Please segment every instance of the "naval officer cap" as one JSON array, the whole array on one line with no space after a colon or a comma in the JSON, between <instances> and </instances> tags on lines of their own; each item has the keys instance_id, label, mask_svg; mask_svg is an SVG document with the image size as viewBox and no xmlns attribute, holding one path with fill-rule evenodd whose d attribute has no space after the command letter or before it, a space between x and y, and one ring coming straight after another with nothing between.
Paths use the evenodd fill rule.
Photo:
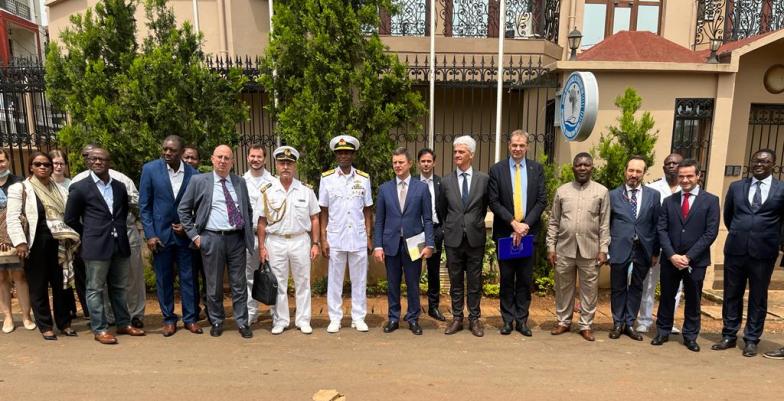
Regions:
<instances>
[{"instance_id":1,"label":"naval officer cap","mask_svg":"<svg viewBox=\"0 0 784 401\"><path fill-rule=\"evenodd\" d=\"M300 156L298 151L294 148L290 146L281 146L273 151L273 156L276 161L287 161L296 162Z\"/></svg>"},{"instance_id":2,"label":"naval officer cap","mask_svg":"<svg viewBox=\"0 0 784 401\"><path fill-rule=\"evenodd\" d=\"M358 139L352 136L348 135L340 135L333 138L330 142L330 147L333 151L346 150L357 151L360 145Z\"/></svg>"}]
</instances>

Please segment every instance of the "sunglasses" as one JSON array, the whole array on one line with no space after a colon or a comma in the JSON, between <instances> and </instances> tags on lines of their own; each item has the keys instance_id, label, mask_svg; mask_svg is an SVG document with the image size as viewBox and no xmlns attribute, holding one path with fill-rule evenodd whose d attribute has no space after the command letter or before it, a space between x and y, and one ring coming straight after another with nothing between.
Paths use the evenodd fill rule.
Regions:
<instances>
[{"instance_id":1,"label":"sunglasses","mask_svg":"<svg viewBox=\"0 0 784 401\"><path fill-rule=\"evenodd\" d=\"M38 168L39 167L51 168L52 167L52 163L46 162L32 162L33 166Z\"/></svg>"}]
</instances>

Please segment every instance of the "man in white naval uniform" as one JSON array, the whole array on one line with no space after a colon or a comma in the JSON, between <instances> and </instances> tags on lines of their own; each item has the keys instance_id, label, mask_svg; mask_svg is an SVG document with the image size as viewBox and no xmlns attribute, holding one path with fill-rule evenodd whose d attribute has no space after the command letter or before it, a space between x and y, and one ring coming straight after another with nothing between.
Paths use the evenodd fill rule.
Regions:
<instances>
[{"instance_id":1,"label":"man in white naval uniform","mask_svg":"<svg viewBox=\"0 0 784 401\"><path fill-rule=\"evenodd\" d=\"M279 178L262 187L260 199L256 208L259 212L257 233L259 242L259 260L268 260L272 271L278 281L278 291L276 303L271 309L273 320L272 334L281 334L289 325L290 321L287 290L290 270L294 281L296 305L295 325L304 334L311 334L311 298L310 279L311 261L319 255L319 216L320 208L314 191L294 178L299 153L291 146L283 146L276 149L273 153Z\"/></svg>"},{"instance_id":2,"label":"man in white naval uniform","mask_svg":"<svg viewBox=\"0 0 784 401\"><path fill-rule=\"evenodd\" d=\"M142 236L137 225L139 210L139 191L133 180L123 173L109 168L109 176L124 185L127 191L130 204L126 222L127 226L127 234L131 250L128 280L126 291L126 299L132 326L138 328L142 328L146 302L146 288L144 278L144 269L142 261L142 252L141 248L143 244ZM114 315L108 295L108 291L104 291L104 308L109 322L114 322ZM71 185L86 178L91 174L90 165L86 163L86 170L72 177Z\"/></svg>"},{"instance_id":3,"label":"man in white naval uniform","mask_svg":"<svg viewBox=\"0 0 784 401\"><path fill-rule=\"evenodd\" d=\"M653 325L653 320L652 315L654 304L655 291L660 275L660 263L657 263L651 267L646 278L643 283L643 290L640 309L638 314L636 332L647 332L649 327ZM672 153L665 158L663 168L664 176L660 179L645 185L656 190L660 193L660 198L662 205L666 198L681 190L678 184L678 164L684 159L679 153ZM682 282L675 297L675 310L679 309L678 308L682 290ZM677 334L681 331L674 325L672 329L673 334Z\"/></svg>"},{"instance_id":4,"label":"man in white naval uniform","mask_svg":"<svg viewBox=\"0 0 784 401\"><path fill-rule=\"evenodd\" d=\"M330 140L330 147L336 154L338 168L323 172L319 187L319 203L321 207L321 240L322 254L329 259L327 304L330 322L326 332L335 333L339 331L343 315L342 304L342 293L346 264L348 263L351 286L352 308L351 307L352 326L363 333L369 330L365 320L367 305L366 294L368 263L368 251L373 248L370 236L372 225L371 212L370 208L373 204L370 180L368 174L356 169L352 165L355 153L360 145L357 139L348 135L340 135Z\"/></svg>"},{"instance_id":5,"label":"man in white naval uniform","mask_svg":"<svg viewBox=\"0 0 784 401\"><path fill-rule=\"evenodd\" d=\"M258 206L262 187L274 180L273 176L265 167L266 151L264 147L258 144L250 145L247 158L249 169L243 176L247 185L250 202L253 209L253 214L252 218L254 232L257 228L257 224L259 216L259 211ZM252 294L253 278L253 273L258 267L259 262L258 255L259 243L257 236L254 241L255 251L248 251L246 257L246 277L248 284L248 294ZM259 313L258 310L258 302L248 295L247 305L248 311L248 324L251 325L257 322Z\"/></svg>"}]
</instances>

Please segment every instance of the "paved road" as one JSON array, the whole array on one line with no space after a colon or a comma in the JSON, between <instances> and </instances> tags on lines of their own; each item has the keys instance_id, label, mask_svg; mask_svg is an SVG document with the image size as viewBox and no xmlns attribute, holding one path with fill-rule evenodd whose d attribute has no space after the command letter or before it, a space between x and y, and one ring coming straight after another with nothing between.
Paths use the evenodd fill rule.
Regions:
<instances>
[{"instance_id":1,"label":"paved road","mask_svg":"<svg viewBox=\"0 0 784 401\"><path fill-rule=\"evenodd\" d=\"M719 337L713 332L699 339L704 351L694 354L675 341L658 348L628 339L609 340L604 332L598 332L596 343L588 343L575 333L552 337L543 325L536 328L533 337L501 336L490 328L484 338L474 338L467 330L447 338L432 320L423 320L425 335L416 338L405 328L388 335L380 331L381 317L372 317L370 333L359 333L345 327L338 335L328 335L324 330L328 321L320 316L314 319L315 334L307 336L293 330L276 337L269 334L269 318L254 326L255 338L244 341L230 325L220 339L181 331L171 338L163 338L156 325L146 338L121 337L118 346L102 346L93 341L83 319L74 324L81 336L45 343L38 333L21 329L0 338L0 400L239 400L308 400L320 389L338 389L349 401L382 400L452 400L611 399L730 399L779 400L784 361L742 357L739 350L717 352L708 350L710 343ZM784 345L784 334L767 334L760 350L769 350Z\"/></svg>"}]
</instances>

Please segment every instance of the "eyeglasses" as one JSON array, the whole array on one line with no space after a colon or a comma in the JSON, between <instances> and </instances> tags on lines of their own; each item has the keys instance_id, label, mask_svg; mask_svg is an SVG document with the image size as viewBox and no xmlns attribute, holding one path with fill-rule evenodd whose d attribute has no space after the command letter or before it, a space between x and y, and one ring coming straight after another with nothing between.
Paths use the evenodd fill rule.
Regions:
<instances>
[{"instance_id":1,"label":"eyeglasses","mask_svg":"<svg viewBox=\"0 0 784 401\"><path fill-rule=\"evenodd\" d=\"M65 163L63 162L53 162L53 165L56 166L65 166Z\"/></svg>"},{"instance_id":2,"label":"eyeglasses","mask_svg":"<svg viewBox=\"0 0 784 401\"><path fill-rule=\"evenodd\" d=\"M88 159L91 163L99 162L105 163L111 161L111 159L110 158L92 157Z\"/></svg>"},{"instance_id":3,"label":"eyeglasses","mask_svg":"<svg viewBox=\"0 0 784 401\"><path fill-rule=\"evenodd\" d=\"M47 168L51 168L52 166L52 164L48 162L33 162L32 165L37 168L43 167Z\"/></svg>"}]
</instances>

